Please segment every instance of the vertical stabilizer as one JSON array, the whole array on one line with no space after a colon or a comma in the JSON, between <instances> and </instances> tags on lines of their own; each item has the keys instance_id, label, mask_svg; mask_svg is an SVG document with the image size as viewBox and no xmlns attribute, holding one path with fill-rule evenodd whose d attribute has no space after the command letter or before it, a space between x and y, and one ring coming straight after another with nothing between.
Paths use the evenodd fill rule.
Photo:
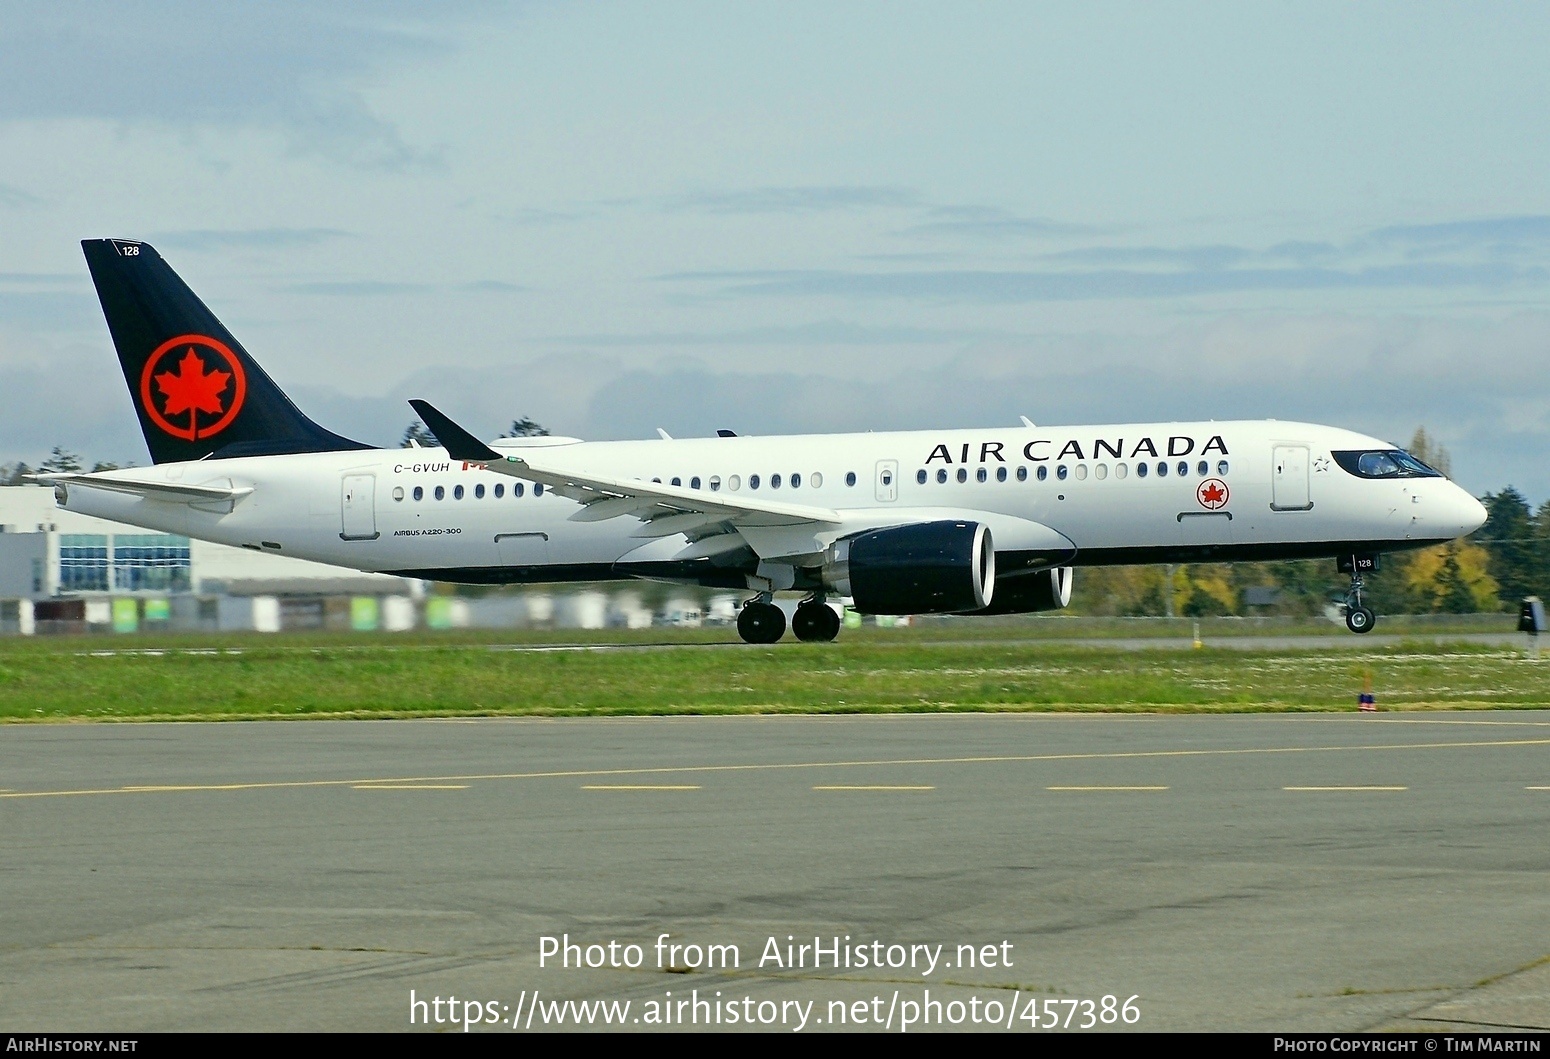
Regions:
<instances>
[{"instance_id":1,"label":"vertical stabilizer","mask_svg":"<svg viewBox=\"0 0 1550 1059\"><path fill-rule=\"evenodd\" d=\"M83 249L152 459L156 463L188 461L204 458L360 449L369 447L329 432L305 416L149 244L132 240L83 240Z\"/></svg>"}]
</instances>

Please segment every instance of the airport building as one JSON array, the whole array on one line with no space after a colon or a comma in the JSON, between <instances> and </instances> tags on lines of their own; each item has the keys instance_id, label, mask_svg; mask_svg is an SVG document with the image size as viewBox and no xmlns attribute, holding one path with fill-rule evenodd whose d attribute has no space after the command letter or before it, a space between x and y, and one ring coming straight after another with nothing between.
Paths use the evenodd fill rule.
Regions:
<instances>
[{"instance_id":1,"label":"airport building","mask_svg":"<svg viewBox=\"0 0 1550 1059\"><path fill-rule=\"evenodd\" d=\"M542 589L467 598L434 593L425 582L222 545L98 519L57 508L51 487L25 485L0 488L0 634L93 632L339 629L398 631L416 628L489 627L638 628L661 624L684 626L735 621L738 598L725 594L710 598L697 590L578 587L558 594Z\"/></svg>"}]
</instances>

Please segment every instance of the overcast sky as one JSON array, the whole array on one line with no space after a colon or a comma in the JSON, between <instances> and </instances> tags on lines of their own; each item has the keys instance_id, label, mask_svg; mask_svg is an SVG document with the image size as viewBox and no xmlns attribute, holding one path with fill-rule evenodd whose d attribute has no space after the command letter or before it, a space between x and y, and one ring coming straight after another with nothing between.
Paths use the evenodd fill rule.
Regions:
<instances>
[{"instance_id":1,"label":"overcast sky","mask_svg":"<svg viewBox=\"0 0 1550 1059\"><path fill-rule=\"evenodd\" d=\"M404 399L423 396L489 436L522 414L579 437L869 429L1204 418L1307 418L1404 443L1422 423L1452 451L1456 478L1477 493L1514 483L1537 501L1550 495L1550 7L1543 4L704 4L4 2L0 15L0 457L36 461L57 443L94 458L148 462L79 249L81 237L148 239L308 413L339 433L391 445L413 416Z\"/></svg>"}]
</instances>

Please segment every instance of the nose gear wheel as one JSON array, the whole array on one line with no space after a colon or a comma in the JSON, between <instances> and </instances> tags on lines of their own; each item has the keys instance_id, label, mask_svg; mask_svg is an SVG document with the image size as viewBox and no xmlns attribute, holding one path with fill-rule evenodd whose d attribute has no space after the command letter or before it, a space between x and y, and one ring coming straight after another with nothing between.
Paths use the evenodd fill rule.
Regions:
<instances>
[{"instance_id":1,"label":"nose gear wheel","mask_svg":"<svg viewBox=\"0 0 1550 1059\"><path fill-rule=\"evenodd\" d=\"M1373 629L1376 619L1374 612L1363 603L1362 592L1364 585L1363 580L1359 575L1353 574L1350 587L1346 599L1346 607L1345 622L1349 631L1358 634L1365 634Z\"/></svg>"}]
</instances>

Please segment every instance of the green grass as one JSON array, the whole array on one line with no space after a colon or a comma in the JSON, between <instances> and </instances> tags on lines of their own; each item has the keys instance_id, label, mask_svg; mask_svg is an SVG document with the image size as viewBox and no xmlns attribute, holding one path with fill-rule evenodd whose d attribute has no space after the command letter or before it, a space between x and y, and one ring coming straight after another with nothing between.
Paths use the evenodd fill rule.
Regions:
<instances>
[{"instance_id":1,"label":"green grass","mask_svg":"<svg viewBox=\"0 0 1550 1059\"><path fill-rule=\"evenodd\" d=\"M492 715L572 715L1015 710L1215 712L1352 710L1367 674L1384 709L1537 708L1550 701L1550 667L1509 648L1416 643L1366 650L1126 650L1096 642L1080 646L1023 638L969 642L924 639L924 631L849 630L837 644L753 647L731 644L728 631L527 635L525 642L676 643L670 650L502 651L515 634L318 635L46 638L0 640L0 721L32 721Z\"/></svg>"}]
</instances>

